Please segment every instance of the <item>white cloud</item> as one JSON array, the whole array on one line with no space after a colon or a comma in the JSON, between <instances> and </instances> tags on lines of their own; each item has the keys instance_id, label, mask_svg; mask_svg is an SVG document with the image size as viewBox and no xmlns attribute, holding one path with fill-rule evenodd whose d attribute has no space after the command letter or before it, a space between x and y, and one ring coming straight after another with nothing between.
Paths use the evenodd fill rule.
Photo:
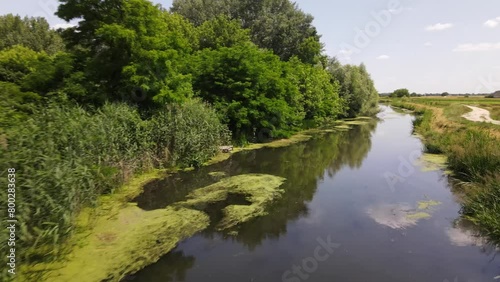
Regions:
<instances>
[{"instance_id":1,"label":"white cloud","mask_svg":"<svg viewBox=\"0 0 500 282\"><path fill-rule=\"evenodd\" d=\"M483 23L484 26L490 28L494 28L500 25L500 17L495 17L497 18L487 20L487 21Z\"/></svg>"},{"instance_id":2,"label":"white cloud","mask_svg":"<svg viewBox=\"0 0 500 282\"><path fill-rule=\"evenodd\" d=\"M60 24L56 24L52 26L53 29L57 29L61 28L64 29L76 26L76 24L68 23L58 23Z\"/></svg>"},{"instance_id":3,"label":"white cloud","mask_svg":"<svg viewBox=\"0 0 500 282\"><path fill-rule=\"evenodd\" d=\"M451 23L436 23L438 24L427 26L426 29L428 31L441 31L452 28L454 25Z\"/></svg>"},{"instance_id":4,"label":"white cloud","mask_svg":"<svg viewBox=\"0 0 500 282\"><path fill-rule=\"evenodd\" d=\"M425 46L429 47L433 45L431 42L427 42L423 44L425 45L423 46Z\"/></svg>"},{"instance_id":5,"label":"white cloud","mask_svg":"<svg viewBox=\"0 0 500 282\"><path fill-rule=\"evenodd\" d=\"M377 59L382 60L386 60L390 58L390 56L386 55L381 55L377 57Z\"/></svg>"},{"instance_id":6,"label":"white cloud","mask_svg":"<svg viewBox=\"0 0 500 282\"><path fill-rule=\"evenodd\" d=\"M452 50L455 52L475 52L488 51L500 49L500 42L496 43L484 43L470 44L472 43L458 45L455 49Z\"/></svg>"},{"instance_id":7,"label":"white cloud","mask_svg":"<svg viewBox=\"0 0 500 282\"><path fill-rule=\"evenodd\" d=\"M342 49L338 52L338 56L339 56L343 59L347 61L350 61L351 59L351 55L355 52L352 50L346 49Z\"/></svg>"}]
</instances>

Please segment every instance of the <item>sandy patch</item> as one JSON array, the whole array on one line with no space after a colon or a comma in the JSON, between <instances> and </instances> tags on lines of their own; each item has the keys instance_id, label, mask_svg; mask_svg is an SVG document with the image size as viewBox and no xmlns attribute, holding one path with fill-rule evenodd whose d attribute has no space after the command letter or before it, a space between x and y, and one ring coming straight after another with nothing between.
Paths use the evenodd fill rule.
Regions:
<instances>
[{"instance_id":1,"label":"sandy patch","mask_svg":"<svg viewBox=\"0 0 500 282\"><path fill-rule=\"evenodd\" d=\"M490 117L490 113L488 110L472 106L466 106L471 109L472 109L472 111L466 114L462 115L462 117L467 119L468 120L476 122L485 122L500 125L500 121L494 120Z\"/></svg>"}]
</instances>

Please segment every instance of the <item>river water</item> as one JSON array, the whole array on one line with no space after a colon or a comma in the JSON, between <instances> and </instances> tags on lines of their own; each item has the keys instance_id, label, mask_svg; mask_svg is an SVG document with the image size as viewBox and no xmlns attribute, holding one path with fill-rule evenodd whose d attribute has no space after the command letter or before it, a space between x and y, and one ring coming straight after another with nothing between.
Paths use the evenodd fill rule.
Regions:
<instances>
[{"instance_id":1,"label":"river water","mask_svg":"<svg viewBox=\"0 0 500 282\"><path fill-rule=\"evenodd\" d=\"M423 144L412 132L412 116L381 105L382 109L378 119L363 125L353 125L351 130L319 134L309 141L282 148L254 150L235 154L227 161L191 172L180 173L163 180L149 184L142 195L136 199L140 207L147 210L159 208L182 199L192 190L216 182L218 177L210 176L210 172L223 172L228 176L252 173L262 173L280 176L287 179L282 188L286 191L281 199L268 208L269 215L258 218L242 225L237 236L230 236L210 228L180 243L177 248L164 256L156 263L125 279L129 281L147 281L156 282L179 281L193 282L204 281L234 282L238 281L287 282L312 281L316 282L349 281L432 281L440 282L491 281L500 274L500 258L496 257L498 251L460 219L460 208L450 180L443 170L430 170L422 166L417 159L422 155ZM212 219L221 215L214 209Z\"/></svg>"}]
</instances>

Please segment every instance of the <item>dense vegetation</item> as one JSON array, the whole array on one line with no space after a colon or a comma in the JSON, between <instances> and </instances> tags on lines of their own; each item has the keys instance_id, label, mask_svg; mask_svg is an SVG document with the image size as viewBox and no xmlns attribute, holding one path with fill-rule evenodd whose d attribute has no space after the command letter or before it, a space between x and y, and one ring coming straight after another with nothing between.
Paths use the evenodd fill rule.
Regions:
<instances>
[{"instance_id":1,"label":"dense vegetation","mask_svg":"<svg viewBox=\"0 0 500 282\"><path fill-rule=\"evenodd\" d=\"M498 111L499 102L489 101L483 98L446 99L430 98L415 98L410 100L392 100L391 103L396 106L402 107L416 111L419 115L415 122L415 130L424 136L426 146L428 151L432 153L442 153L448 156L448 164L454 173L454 177L458 178L461 182L457 185L459 192L463 194L463 206L462 213L470 220L476 224L497 243L500 242L500 208L498 204L500 200L500 132L497 125L467 121L460 116L468 110L463 105L474 103L486 108Z\"/></svg>"},{"instance_id":2,"label":"dense vegetation","mask_svg":"<svg viewBox=\"0 0 500 282\"><path fill-rule=\"evenodd\" d=\"M17 192L17 213L21 229L17 243L22 261L29 262L55 257L58 245L73 231L75 217L83 207L97 204L99 195L108 193L135 174L154 168L182 166L199 166L215 154L220 146L232 141L238 144L265 141L289 136L306 125L312 126L341 117L375 113L378 95L365 66L343 65L323 55L320 37L312 24L312 17L304 13L291 1L213 1L176 0L170 12L145 0L62 0L56 15L67 21L78 19L79 25L64 30L52 31L45 19L8 15L0 17L0 160L3 165L0 182L5 188L7 167L14 167L18 173ZM6 195L2 195L2 206L6 206Z\"/></svg>"}]
</instances>

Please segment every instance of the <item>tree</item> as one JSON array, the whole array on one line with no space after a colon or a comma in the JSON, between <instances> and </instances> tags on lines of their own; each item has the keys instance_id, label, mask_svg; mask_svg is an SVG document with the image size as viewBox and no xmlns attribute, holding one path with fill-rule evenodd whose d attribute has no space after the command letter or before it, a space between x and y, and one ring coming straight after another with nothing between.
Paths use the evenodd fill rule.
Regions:
<instances>
[{"instance_id":1,"label":"tree","mask_svg":"<svg viewBox=\"0 0 500 282\"><path fill-rule=\"evenodd\" d=\"M215 107L233 134L233 138L240 142L262 140L260 134L266 134L264 139L289 136L301 123L304 117L300 108L294 108L300 98L300 94L296 86L292 85L290 81L284 78L282 63L277 56L268 51L263 51L250 43L245 45L228 48L223 47L216 50L204 49L197 56L197 67L194 76L193 86L198 95Z\"/></svg>"},{"instance_id":2,"label":"tree","mask_svg":"<svg viewBox=\"0 0 500 282\"><path fill-rule=\"evenodd\" d=\"M448 92L444 92L440 95L444 97L449 96L449 93Z\"/></svg>"},{"instance_id":3,"label":"tree","mask_svg":"<svg viewBox=\"0 0 500 282\"><path fill-rule=\"evenodd\" d=\"M231 19L236 19L240 22L242 27L250 30L252 41L260 47L272 50L276 54L283 60L287 60L294 56L299 57L303 62L312 63L316 63L319 57L323 47L320 41L320 37L312 23L314 17L301 11L295 3L287 0L174 0L173 5L171 10L184 16L197 26L220 15L224 15Z\"/></svg>"},{"instance_id":4,"label":"tree","mask_svg":"<svg viewBox=\"0 0 500 282\"><path fill-rule=\"evenodd\" d=\"M0 16L0 39L0 50L2 50L18 45L26 47L38 52L43 51L51 55L64 50L64 45L61 37L56 31L51 29L47 21L43 18L28 17L22 18L18 15L7 14L7 15Z\"/></svg>"},{"instance_id":5,"label":"tree","mask_svg":"<svg viewBox=\"0 0 500 282\"><path fill-rule=\"evenodd\" d=\"M189 75L184 72L187 58L198 45L196 32L193 26L179 15L173 15L146 0L133 0L129 1L121 0L98 1L86 0L62 0L56 15L66 20L81 19L78 26L66 30L64 36L79 55L83 64L82 69L94 86L96 92L100 93L104 100L122 100L145 103L153 101L160 103L171 101L181 101L193 95Z\"/></svg>"},{"instance_id":6,"label":"tree","mask_svg":"<svg viewBox=\"0 0 500 282\"><path fill-rule=\"evenodd\" d=\"M360 114L365 115L372 115L376 109L379 95L375 88L374 83L366 69L366 67L362 64L358 66L352 65L343 65L337 60L334 58L329 60L327 67L328 72L330 73L332 81L338 81L340 84L340 96L347 102L346 117L354 117Z\"/></svg>"},{"instance_id":7,"label":"tree","mask_svg":"<svg viewBox=\"0 0 500 282\"><path fill-rule=\"evenodd\" d=\"M223 47L229 47L250 42L250 34L249 30L243 29L237 20L230 20L226 15L220 15L201 24L197 29L199 40L199 47L202 49L206 48L217 49Z\"/></svg>"},{"instance_id":8,"label":"tree","mask_svg":"<svg viewBox=\"0 0 500 282\"><path fill-rule=\"evenodd\" d=\"M400 98L405 97L410 97L410 93L408 89L402 88L404 89L398 89L393 92L390 96L391 97L396 97Z\"/></svg>"},{"instance_id":9,"label":"tree","mask_svg":"<svg viewBox=\"0 0 500 282\"><path fill-rule=\"evenodd\" d=\"M320 120L324 118L336 118L344 112L344 101L339 96L339 90L340 86L337 81L331 81L329 73L320 66L314 66L300 62L302 61L295 57L285 64L286 79L294 85L297 85L301 95L297 105L294 107L301 108L304 112L306 120Z\"/></svg>"}]
</instances>

